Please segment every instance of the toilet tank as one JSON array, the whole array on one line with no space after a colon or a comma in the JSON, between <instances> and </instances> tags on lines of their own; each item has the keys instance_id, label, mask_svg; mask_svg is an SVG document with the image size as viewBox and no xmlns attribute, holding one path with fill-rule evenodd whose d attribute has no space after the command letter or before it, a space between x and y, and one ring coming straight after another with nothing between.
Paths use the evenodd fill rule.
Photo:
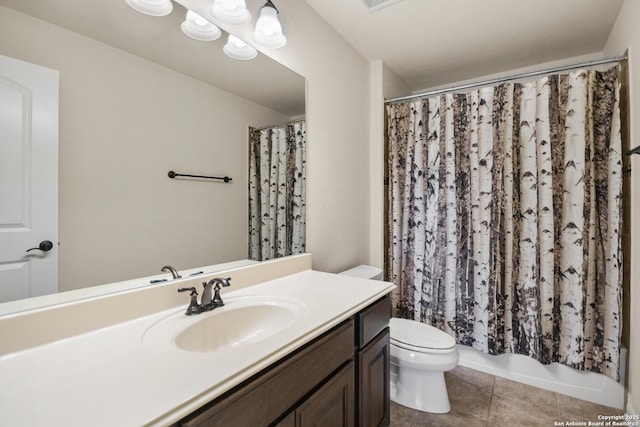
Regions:
<instances>
[{"instance_id":1,"label":"toilet tank","mask_svg":"<svg viewBox=\"0 0 640 427\"><path fill-rule=\"evenodd\" d=\"M383 280L383 271L376 267L368 265L360 265L340 273L338 274L367 279L378 280Z\"/></svg>"}]
</instances>

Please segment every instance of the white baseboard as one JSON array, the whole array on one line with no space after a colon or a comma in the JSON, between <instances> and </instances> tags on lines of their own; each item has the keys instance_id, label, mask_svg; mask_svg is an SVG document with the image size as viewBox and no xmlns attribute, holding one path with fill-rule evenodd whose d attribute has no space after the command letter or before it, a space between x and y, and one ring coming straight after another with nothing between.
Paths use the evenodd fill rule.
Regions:
<instances>
[{"instance_id":1,"label":"white baseboard","mask_svg":"<svg viewBox=\"0 0 640 427\"><path fill-rule=\"evenodd\" d=\"M632 405L631 401L631 397L628 393L627 395L627 401L625 409L625 414L627 415L636 416L637 414L635 410Z\"/></svg>"}]
</instances>

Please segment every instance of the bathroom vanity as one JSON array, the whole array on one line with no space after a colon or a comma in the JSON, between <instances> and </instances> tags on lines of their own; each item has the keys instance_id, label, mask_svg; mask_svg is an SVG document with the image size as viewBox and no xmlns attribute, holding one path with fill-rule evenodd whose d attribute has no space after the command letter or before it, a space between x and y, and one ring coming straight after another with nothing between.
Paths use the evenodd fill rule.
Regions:
<instances>
[{"instance_id":1,"label":"bathroom vanity","mask_svg":"<svg viewBox=\"0 0 640 427\"><path fill-rule=\"evenodd\" d=\"M176 425L188 427L241 425L252 426L276 424L281 427L308 426L389 426L389 319L391 315L391 299L386 296L276 363L234 389L187 417Z\"/></svg>"},{"instance_id":2,"label":"bathroom vanity","mask_svg":"<svg viewBox=\"0 0 640 427\"><path fill-rule=\"evenodd\" d=\"M240 425L244 426L275 425L280 427L309 426L389 426L389 365L390 350L388 325L391 312L390 298L386 296L253 377L179 422L176 426L195 427Z\"/></svg>"},{"instance_id":3,"label":"bathroom vanity","mask_svg":"<svg viewBox=\"0 0 640 427\"><path fill-rule=\"evenodd\" d=\"M194 316L183 315L188 303L187 295L177 293L177 288L193 286L200 290L205 277L190 278L61 306L0 317L0 425L23 426L84 426L89 419L92 426L252 426L269 425L384 426L389 424L389 322L392 284L312 271L309 254L244 267L214 274L220 277L231 277L232 287L223 291L225 306ZM78 310L84 311L83 321L78 323Z\"/></svg>"}]
</instances>

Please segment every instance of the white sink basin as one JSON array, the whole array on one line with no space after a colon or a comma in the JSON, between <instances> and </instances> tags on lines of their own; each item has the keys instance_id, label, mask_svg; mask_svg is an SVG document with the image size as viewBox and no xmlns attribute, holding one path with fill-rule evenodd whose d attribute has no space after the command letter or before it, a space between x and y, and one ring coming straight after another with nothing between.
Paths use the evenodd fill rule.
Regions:
<instances>
[{"instance_id":1,"label":"white sink basin","mask_svg":"<svg viewBox=\"0 0 640 427\"><path fill-rule=\"evenodd\" d=\"M175 313L151 326L143 335L143 342L152 346L171 347L190 352L209 352L229 350L257 343L285 331L304 315L306 311L304 304L298 300L291 298L264 296L247 296L245 297L225 298L225 306L217 308L209 312L187 317L183 312Z\"/></svg>"}]
</instances>

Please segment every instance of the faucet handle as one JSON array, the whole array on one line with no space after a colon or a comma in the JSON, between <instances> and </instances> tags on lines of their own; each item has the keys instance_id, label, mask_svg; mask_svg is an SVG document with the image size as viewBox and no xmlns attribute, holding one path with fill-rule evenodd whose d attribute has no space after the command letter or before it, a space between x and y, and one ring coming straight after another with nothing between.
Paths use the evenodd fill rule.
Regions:
<instances>
[{"instance_id":1,"label":"faucet handle","mask_svg":"<svg viewBox=\"0 0 640 427\"><path fill-rule=\"evenodd\" d=\"M188 287L184 288L179 288L177 292L190 292L190 302L185 312L186 315L195 315L201 313L201 306L198 304L197 299L198 294L195 287Z\"/></svg>"},{"instance_id":2,"label":"faucet handle","mask_svg":"<svg viewBox=\"0 0 640 427\"><path fill-rule=\"evenodd\" d=\"M218 278L213 280L215 280L214 295L212 301L212 305L219 307L224 306L224 303L221 297L220 292L221 286L226 287L231 286L229 282L232 278Z\"/></svg>"}]
</instances>

